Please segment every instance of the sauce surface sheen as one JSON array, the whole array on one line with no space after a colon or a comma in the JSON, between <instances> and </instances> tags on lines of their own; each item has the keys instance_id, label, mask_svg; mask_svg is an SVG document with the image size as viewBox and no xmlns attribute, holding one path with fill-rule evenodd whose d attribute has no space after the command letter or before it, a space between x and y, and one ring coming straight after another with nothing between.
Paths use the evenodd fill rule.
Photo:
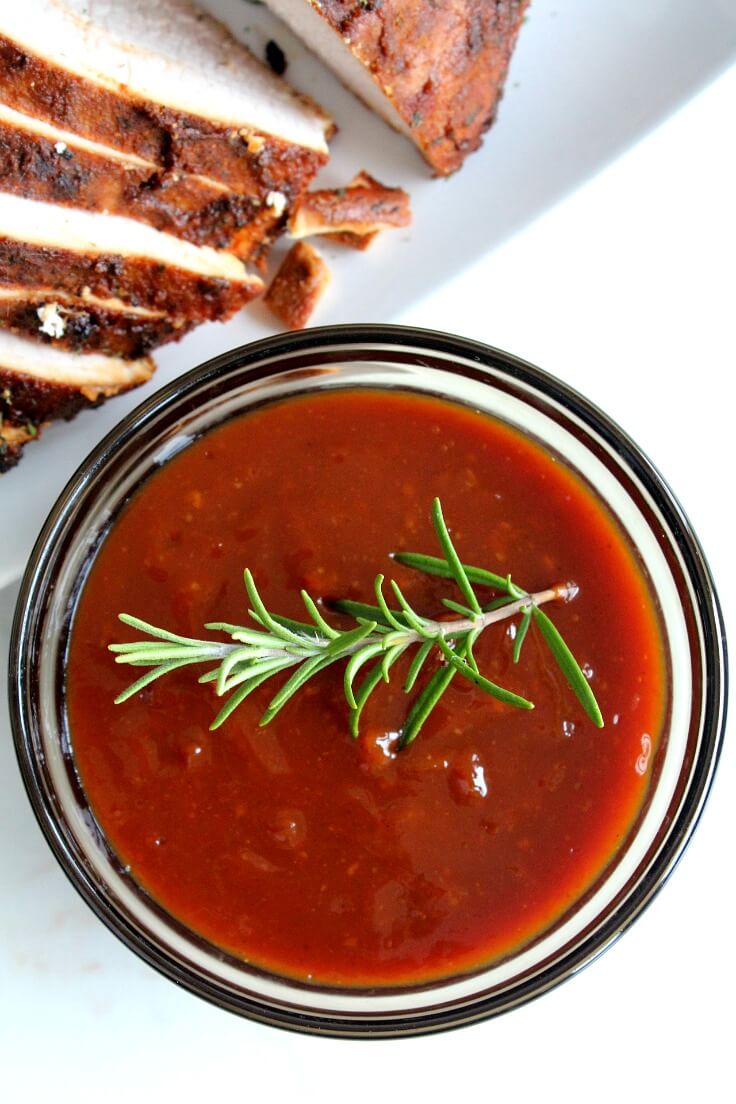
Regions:
<instances>
[{"instance_id":1,"label":"sauce surface sheen","mask_svg":"<svg viewBox=\"0 0 736 1104\"><path fill-rule=\"evenodd\" d=\"M392 985L450 976L507 955L549 928L594 882L624 842L643 800L668 700L666 665L656 609L635 557L610 514L565 465L511 428L457 405L411 394L360 390L324 392L267 405L212 431L169 462L140 489L118 518L97 554L76 609L67 668L67 709L75 759L89 802L112 847L145 889L182 922L223 948L275 972L332 985ZM107 644L137 637L116 620L125 611L184 635L202 636L205 621L247 622L242 573L249 566L269 609L303 620L300 587L321 598L352 597L370 602L376 573L393 574L420 613L438 616L442 597L459 597L451 583L412 573L386 558L390 550L438 551L430 520L431 499L439 494L453 538L464 561L490 568L532 591L573 579L580 589L575 601L546 608L591 679L607 725L600 731L587 720L536 631L530 630L518 666L513 665L509 621L488 628L475 647L481 673L535 701L534 712L514 711L457 677L414 744L394 758L386 735L400 730L410 700L401 692L407 664L394 667L390 685L378 687L363 715L361 740L349 737L340 664L314 679L262 730L256 724L279 680L262 685L216 733L207 730L220 704L193 667L166 676L120 707L112 701L136 674L113 663Z\"/></svg>"}]
</instances>

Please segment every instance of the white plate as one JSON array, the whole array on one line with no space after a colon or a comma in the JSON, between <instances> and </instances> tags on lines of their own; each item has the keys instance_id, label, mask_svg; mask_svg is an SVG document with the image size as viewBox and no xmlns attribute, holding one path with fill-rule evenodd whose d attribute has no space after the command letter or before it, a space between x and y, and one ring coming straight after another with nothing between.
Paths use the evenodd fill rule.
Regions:
<instances>
[{"instance_id":1,"label":"white plate","mask_svg":"<svg viewBox=\"0 0 736 1104\"><path fill-rule=\"evenodd\" d=\"M498 121L487 136L483 150L471 157L462 172L447 181L434 181L414 150L352 98L262 6L238 0L208 0L203 5L226 20L234 32L261 52L269 36L276 39L289 59L288 78L331 110L340 129L322 179L327 185L344 183L363 166L386 183L403 185L411 192L415 222L411 230L386 233L365 255L320 245L333 269L333 282L313 320L317 324L390 320L416 300L477 260L613 158L724 68L736 54L736 7L731 0L605 0L534 0L519 42ZM159 386L217 353L276 331L270 316L258 303L225 325L207 325L156 355L159 368L154 382L66 425L53 426L39 443L29 447L19 467L0 479L0 588L21 573L46 513L71 474L96 442L127 412Z\"/></svg>"}]
</instances>

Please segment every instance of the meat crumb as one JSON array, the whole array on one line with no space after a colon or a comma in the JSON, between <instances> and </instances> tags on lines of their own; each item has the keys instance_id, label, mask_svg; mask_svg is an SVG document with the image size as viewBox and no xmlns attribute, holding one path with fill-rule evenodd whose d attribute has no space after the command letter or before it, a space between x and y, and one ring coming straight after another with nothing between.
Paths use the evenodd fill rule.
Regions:
<instances>
[{"instance_id":1,"label":"meat crumb","mask_svg":"<svg viewBox=\"0 0 736 1104\"><path fill-rule=\"evenodd\" d=\"M290 329L300 329L305 327L315 308L329 280L329 269L320 254L310 244L299 241L289 250L264 298L265 302L272 312Z\"/></svg>"},{"instance_id":2,"label":"meat crumb","mask_svg":"<svg viewBox=\"0 0 736 1104\"><path fill-rule=\"evenodd\" d=\"M327 234L331 239L361 250L366 248L381 229L408 226L411 221L410 197L403 189L386 187L362 170L347 187L309 192L299 198L295 204L289 219L288 230L293 237L302 238Z\"/></svg>"}]
</instances>

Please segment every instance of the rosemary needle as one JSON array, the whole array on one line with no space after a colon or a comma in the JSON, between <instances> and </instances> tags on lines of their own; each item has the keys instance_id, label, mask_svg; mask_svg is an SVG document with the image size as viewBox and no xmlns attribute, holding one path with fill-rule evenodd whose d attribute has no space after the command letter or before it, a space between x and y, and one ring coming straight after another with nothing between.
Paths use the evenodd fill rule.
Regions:
<instances>
[{"instance_id":1,"label":"rosemary needle","mask_svg":"<svg viewBox=\"0 0 736 1104\"><path fill-rule=\"evenodd\" d=\"M389 681L391 668L406 653L413 652L403 689L411 694L430 655L435 654L439 663L410 704L399 746L411 744L456 676L464 677L483 692L514 708L532 709L533 702L488 680L478 669L472 646L489 625L518 616L512 659L517 664L531 624L535 624L567 682L593 724L603 727L603 718L591 686L555 625L540 607L552 601L573 597L577 590L570 583L534 593L526 592L507 577L462 562L446 525L439 499L433 500L432 519L442 557L406 551L392 555L396 562L425 574L454 581L463 601L444 598L443 605L458 616L456 620L432 619L417 613L394 579L388 582L400 609L391 608L385 598L383 574L375 580L376 605L346 599L333 604L333 608L354 620L353 627L343 631L329 624L311 596L303 590L301 595L308 619L304 623L268 611L249 569L243 573L253 627L217 622L205 627L229 635L230 642L186 638L122 613L119 620L152 639L109 645L117 663L151 668L117 697L116 703L124 702L161 676L190 664L215 663L198 681L213 684L217 695L227 699L210 727L215 728L223 724L245 698L273 676L283 672L288 676L270 701L259 723L267 725L306 682L336 662L345 662L343 689L350 714L349 731L357 738L361 714L372 693L382 681ZM474 589L479 586L496 593L483 604Z\"/></svg>"}]
</instances>

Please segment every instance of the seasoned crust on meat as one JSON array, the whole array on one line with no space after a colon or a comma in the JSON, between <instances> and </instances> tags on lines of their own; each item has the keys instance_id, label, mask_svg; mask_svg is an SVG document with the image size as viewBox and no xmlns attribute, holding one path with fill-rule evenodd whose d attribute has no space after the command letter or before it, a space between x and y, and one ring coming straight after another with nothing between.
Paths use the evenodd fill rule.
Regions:
<instances>
[{"instance_id":1,"label":"seasoned crust on meat","mask_svg":"<svg viewBox=\"0 0 736 1104\"><path fill-rule=\"evenodd\" d=\"M71 420L81 409L99 406L107 399L131 389L147 381L153 371L153 364L148 360L146 372L141 371L137 377L126 376L119 385L112 382L103 386L77 387L54 381L50 382L19 372L5 369L0 363L0 407L3 411L4 424L24 425L55 420ZM141 361L120 361L126 365L141 365Z\"/></svg>"},{"instance_id":2,"label":"seasoned crust on meat","mask_svg":"<svg viewBox=\"0 0 736 1104\"><path fill-rule=\"evenodd\" d=\"M261 281L234 282L221 278L204 276L148 257L98 254L21 242L0 237L0 285L8 286L49 284L73 295L82 295L87 291L97 298L123 298L134 305L142 305L172 314L185 315L192 323L227 319L262 291Z\"/></svg>"},{"instance_id":3,"label":"seasoned crust on meat","mask_svg":"<svg viewBox=\"0 0 736 1104\"><path fill-rule=\"evenodd\" d=\"M185 318L169 316L163 312L130 306L117 299L98 299L91 295L75 296L47 287L0 287L0 327L20 336L32 338L57 348L73 352L93 352L133 359L140 358L163 344L180 339L194 326L193 322Z\"/></svg>"}]
</instances>

